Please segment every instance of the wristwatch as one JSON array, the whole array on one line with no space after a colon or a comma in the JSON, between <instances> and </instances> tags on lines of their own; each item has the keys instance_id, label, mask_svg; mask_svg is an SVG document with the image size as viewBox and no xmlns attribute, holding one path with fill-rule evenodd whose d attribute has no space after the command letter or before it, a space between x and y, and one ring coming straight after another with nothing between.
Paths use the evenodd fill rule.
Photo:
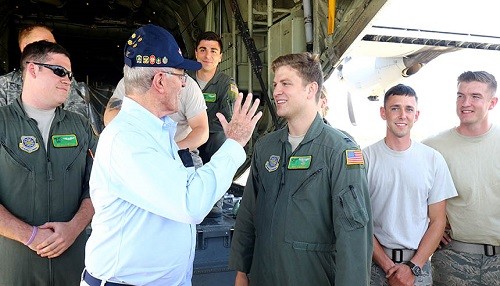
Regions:
<instances>
[{"instance_id":1,"label":"wristwatch","mask_svg":"<svg viewBox=\"0 0 500 286\"><path fill-rule=\"evenodd\" d=\"M422 269L417 265L410 261L408 261L403 264L406 264L410 268L414 276L420 276L422 273Z\"/></svg>"}]
</instances>

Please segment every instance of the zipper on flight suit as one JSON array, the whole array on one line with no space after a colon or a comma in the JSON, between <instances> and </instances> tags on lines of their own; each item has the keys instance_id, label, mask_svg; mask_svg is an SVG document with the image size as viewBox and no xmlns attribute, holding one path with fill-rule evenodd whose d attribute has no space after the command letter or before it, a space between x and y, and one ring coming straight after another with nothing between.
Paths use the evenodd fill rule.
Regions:
<instances>
[{"instance_id":1,"label":"zipper on flight suit","mask_svg":"<svg viewBox=\"0 0 500 286\"><path fill-rule=\"evenodd\" d=\"M11 150L7 145L5 142L0 140L0 143L4 148L9 155L18 163L25 168L31 172L32 171L30 167L26 164L25 163L20 157L16 155L16 153Z\"/></svg>"},{"instance_id":2,"label":"zipper on flight suit","mask_svg":"<svg viewBox=\"0 0 500 286\"><path fill-rule=\"evenodd\" d=\"M353 185L349 185L348 187L354 199L357 199L357 196L355 191ZM344 203L342 197L339 197L339 200L342 207L344 206Z\"/></svg>"},{"instance_id":3,"label":"zipper on flight suit","mask_svg":"<svg viewBox=\"0 0 500 286\"><path fill-rule=\"evenodd\" d=\"M293 193L294 194L298 191L305 185L309 183L317 175L321 172L322 172L323 168L321 168L315 171L302 182L299 186Z\"/></svg>"},{"instance_id":4,"label":"zipper on flight suit","mask_svg":"<svg viewBox=\"0 0 500 286\"><path fill-rule=\"evenodd\" d=\"M49 143L51 134L53 133L54 123L56 118L55 116L52 120L51 126L49 132L49 137L47 141L47 146L46 146L39 128L35 120L30 117L29 123L37 135L42 147L46 157L47 167L47 185L48 183L47 190L47 221L51 221L50 211L51 207L51 184L50 182L54 180L52 163L50 159L50 145ZM48 261L49 285L53 285L54 281L52 265L52 259L47 257Z\"/></svg>"},{"instance_id":5,"label":"zipper on flight suit","mask_svg":"<svg viewBox=\"0 0 500 286\"><path fill-rule=\"evenodd\" d=\"M285 177L286 171L286 147L287 141L286 141L282 143L281 154L281 159L282 161L280 169L280 173L281 179L280 177L280 182L277 194L276 193L275 204L280 194L282 189L284 186L286 182L286 175Z\"/></svg>"},{"instance_id":6,"label":"zipper on flight suit","mask_svg":"<svg viewBox=\"0 0 500 286\"><path fill-rule=\"evenodd\" d=\"M36 136L39 141L42 148L42 152L45 152L47 167L46 175L47 177L47 221L50 221L50 212L51 202L50 204L51 186L50 181L54 181L53 175L52 164L50 158L50 144L48 144L50 138L48 138L47 145L46 146L36 120L29 117L28 122L32 129L36 134ZM52 263L52 259L48 258L48 271L49 275L48 279L49 285L53 285L54 279L53 274ZM55 116L52 121L51 126L49 132L49 137L52 133L54 124Z\"/></svg>"},{"instance_id":7,"label":"zipper on flight suit","mask_svg":"<svg viewBox=\"0 0 500 286\"><path fill-rule=\"evenodd\" d=\"M349 188L355 200L356 198L357 200L357 195L356 194L353 186L351 185L349 185Z\"/></svg>"}]
</instances>

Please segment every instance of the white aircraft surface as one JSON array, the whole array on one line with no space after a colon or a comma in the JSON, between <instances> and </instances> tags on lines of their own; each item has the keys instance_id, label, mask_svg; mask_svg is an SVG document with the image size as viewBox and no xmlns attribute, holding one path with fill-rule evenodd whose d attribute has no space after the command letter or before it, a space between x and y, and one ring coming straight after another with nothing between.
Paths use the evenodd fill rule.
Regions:
<instances>
[{"instance_id":1,"label":"white aircraft surface","mask_svg":"<svg viewBox=\"0 0 500 286\"><path fill-rule=\"evenodd\" d=\"M460 73L469 70L484 70L492 73L500 82L500 53L495 51L462 50L440 56L426 65L423 69L413 76L397 80L388 87L400 83L408 85L415 89L419 100L420 117L412 130L412 137L416 140L421 140L439 132L459 124L455 111L456 87L456 80ZM379 109L383 104L383 97L378 101L369 101L365 94L353 92L352 99L357 125L355 126L350 122L347 108L346 87L336 78L332 77L324 83L329 95L328 101L330 110L326 118L333 126L346 131L353 136L361 147L365 147L381 139L385 134L385 121L381 119ZM500 112L498 106L491 112L493 122L500 122Z\"/></svg>"},{"instance_id":2,"label":"white aircraft surface","mask_svg":"<svg viewBox=\"0 0 500 286\"><path fill-rule=\"evenodd\" d=\"M325 84L329 93L329 101L330 111L327 118L333 125L350 133L362 147L381 139L385 133L385 122L380 118L379 108L383 103L383 97L385 90L398 83L410 85L415 89L419 98L420 117L412 132L414 139L420 140L458 124L455 113L456 79L460 73L469 70L484 70L490 72L500 80L500 33L497 28L500 24L500 18L497 14L494 1L482 0L475 1L473 5L460 5L461 1L445 0L436 1L426 0L414 1L388 0L342 56L336 70ZM493 110L494 120L499 120L498 111Z\"/></svg>"}]
</instances>

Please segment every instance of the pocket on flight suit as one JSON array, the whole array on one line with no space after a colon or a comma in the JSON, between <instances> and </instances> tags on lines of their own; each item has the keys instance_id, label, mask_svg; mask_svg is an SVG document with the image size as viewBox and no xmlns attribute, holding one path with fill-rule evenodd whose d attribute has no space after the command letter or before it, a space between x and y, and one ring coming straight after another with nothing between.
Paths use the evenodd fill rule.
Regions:
<instances>
[{"instance_id":1,"label":"pocket on flight suit","mask_svg":"<svg viewBox=\"0 0 500 286\"><path fill-rule=\"evenodd\" d=\"M0 185L0 189L8 190L0 194L0 202L9 209L12 214L23 221L31 223L36 219L34 211L35 205L36 184L32 184L36 179L36 174L33 167L22 156L11 149L3 142L0 142L0 155L2 177Z\"/></svg>"},{"instance_id":2,"label":"pocket on flight suit","mask_svg":"<svg viewBox=\"0 0 500 286\"><path fill-rule=\"evenodd\" d=\"M362 193L354 186L350 185L349 187L341 191L339 195L340 204L342 209L341 216L340 220L345 229L349 231L364 227L368 222L369 218L364 201L364 197Z\"/></svg>"}]
</instances>

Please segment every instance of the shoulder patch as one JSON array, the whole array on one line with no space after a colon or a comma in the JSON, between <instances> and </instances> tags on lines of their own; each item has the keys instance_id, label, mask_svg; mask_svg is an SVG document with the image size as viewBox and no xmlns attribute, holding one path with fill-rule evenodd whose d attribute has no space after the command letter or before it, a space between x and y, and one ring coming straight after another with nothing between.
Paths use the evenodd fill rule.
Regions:
<instances>
[{"instance_id":1,"label":"shoulder patch","mask_svg":"<svg viewBox=\"0 0 500 286\"><path fill-rule=\"evenodd\" d=\"M235 99L238 95L239 91L238 90L238 86L237 88L236 84L232 83L230 85L230 90L233 95L233 99Z\"/></svg>"},{"instance_id":2,"label":"shoulder patch","mask_svg":"<svg viewBox=\"0 0 500 286\"><path fill-rule=\"evenodd\" d=\"M364 165L364 160L362 151L358 149L354 150L346 150L346 164L347 166L354 165Z\"/></svg>"}]
</instances>

